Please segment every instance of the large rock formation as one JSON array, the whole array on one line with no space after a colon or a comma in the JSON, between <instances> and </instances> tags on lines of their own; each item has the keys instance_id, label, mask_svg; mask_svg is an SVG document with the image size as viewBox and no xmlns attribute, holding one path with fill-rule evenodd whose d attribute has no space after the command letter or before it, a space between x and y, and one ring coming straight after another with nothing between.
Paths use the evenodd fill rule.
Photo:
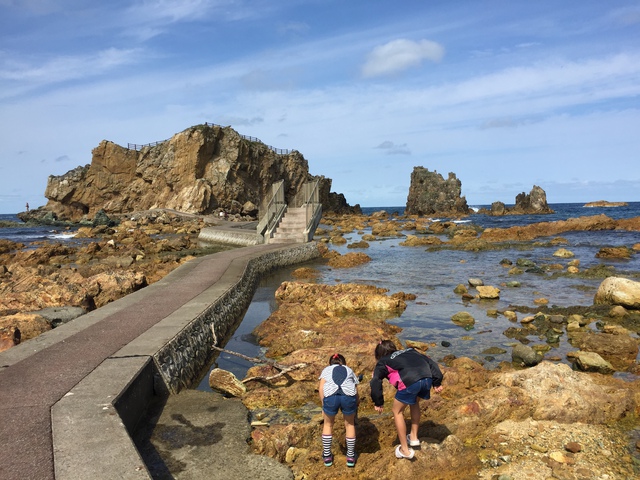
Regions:
<instances>
[{"instance_id":1,"label":"large rock formation","mask_svg":"<svg viewBox=\"0 0 640 480\"><path fill-rule=\"evenodd\" d=\"M45 195L49 200L44 210L51 212L59 219L77 221L83 218L93 218L101 209L109 215L156 208L170 209L193 214L209 214L221 209L231 213L242 213L244 204L260 205L276 181L284 180L285 200L289 201L298 191L302 184L314 178L309 174L307 160L296 150L286 154L279 154L263 143L246 139L230 128L204 124L189 128L154 146L146 146L139 150L125 148L104 139L94 150L91 164L74 169L63 175L49 177ZM330 179L321 178L323 184L331 186Z\"/></svg>"},{"instance_id":2,"label":"large rock formation","mask_svg":"<svg viewBox=\"0 0 640 480\"><path fill-rule=\"evenodd\" d=\"M431 172L423 167L414 167L411 177L411 182L408 195L405 213L419 215L433 215L456 216L468 214L470 210L467 204L465 197L461 197L461 183L454 173L450 173L446 180L436 172Z\"/></svg>"},{"instance_id":3,"label":"large rock formation","mask_svg":"<svg viewBox=\"0 0 640 480\"><path fill-rule=\"evenodd\" d=\"M551 214L555 212L548 206L546 198L546 193L541 187L534 185L529 194L521 193L516 196L514 207L507 207L504 203L499 201L492 203L490 210L482 209L478 212L495 216L508 215L537 214Z\"/></svg>"}]
</instances>

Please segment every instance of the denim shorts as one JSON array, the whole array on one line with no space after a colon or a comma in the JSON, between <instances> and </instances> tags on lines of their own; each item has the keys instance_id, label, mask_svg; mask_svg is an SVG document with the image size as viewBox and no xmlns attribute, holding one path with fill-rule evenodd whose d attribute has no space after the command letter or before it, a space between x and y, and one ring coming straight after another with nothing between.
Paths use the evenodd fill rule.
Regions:
<instances>
[{"instance_id":1,"label":"denim shorts","mask_svg":"<svg viewBox=\"0 0 640 480\"><path fill-rule=\"evenodd\" d=\"M430 398L430 390L432 386L432 378L423 378L404 389L396 391L395 399L407 405L414 405L417 401L417 396L425 400Z\"/></svg>"},{"instance_id":2,"label":"denim shorts","mask_svg":"<svg viewBox=\"0 0 640 480\"><path fill-rule=\"evenodd\" d=\"M357 406L356 397L342 394L335 394L323 398L323 412L330 416L334 416L338 413L338 409L342 410L343 415L348 415L355 414L357 410Z\"/></svg>"}]
</instances>

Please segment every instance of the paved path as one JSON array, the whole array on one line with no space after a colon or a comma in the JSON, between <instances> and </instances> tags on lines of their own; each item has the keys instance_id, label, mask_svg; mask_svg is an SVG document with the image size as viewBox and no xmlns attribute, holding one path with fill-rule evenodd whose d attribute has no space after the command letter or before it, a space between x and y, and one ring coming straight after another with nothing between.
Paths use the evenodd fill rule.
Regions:
<instances>
[{"instance_id":1,"label":"paved path","mask_svg":"<svg viewBox=\"0 0 640 480\"><path fill-rule=\"evenodd\" d=\"M46 480L55 478L51 416L51 407L105 360L154 325L218 281L234 259L247 255L281 249L284 245L260 245L231 250L196 259L180 267L159 282L53 330L50 334L30 340L0 354L0 480L32 479Z\"/></svg>"}]
</instances>

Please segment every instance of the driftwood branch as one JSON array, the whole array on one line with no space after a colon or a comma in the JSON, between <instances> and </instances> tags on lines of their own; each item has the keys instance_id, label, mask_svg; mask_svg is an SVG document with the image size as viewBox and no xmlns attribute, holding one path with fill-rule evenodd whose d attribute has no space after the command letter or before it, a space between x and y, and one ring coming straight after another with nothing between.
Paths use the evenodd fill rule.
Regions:
<instances>
[{"instance_id":1,"label":"driftwood branch","mask_svg":"<svg viewBox=\"0 0 640 480\"><path fill-rule=\"evenodd\" d=\"M258 380L269 381L284 375L289 372L297 369L306 367L308 365L305 363L300 363L294 365L285 367L278 373L274 375L267 377L259 376L249 377L242 380L242 383L247 383L251 381Z\"/></svg>"},{"instance_id":2,"label":"driftwood branch","mask_svg":"<svg viewBox=\"0 0 640 480\"><path fill-rule=\"evenodd\" d=\"M279 373L268 377L258 376L250 377L242 380L242 383L246 383L255 380L261 380L268 381L279 377L291 371L306 367L307 363L300 363L290 366L279 364L273 360L263 359L255 357L252 357L219 347L214 344L218 342L213 323L211 327L214 343L211 347L217 351L233 355L255 364L268 364L279 370Z\"/></svg>"}]
</instances>

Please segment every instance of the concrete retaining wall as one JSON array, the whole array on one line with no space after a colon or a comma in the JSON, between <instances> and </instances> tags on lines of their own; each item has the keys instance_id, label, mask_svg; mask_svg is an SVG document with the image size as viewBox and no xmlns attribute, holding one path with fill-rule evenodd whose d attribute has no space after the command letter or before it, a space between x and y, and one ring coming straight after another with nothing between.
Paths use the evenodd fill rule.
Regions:
<instances>
[{"instance_id":1,"label":"concrete retaining wall","mask_svg":"<svg viewBox=\"0 0 640 480\"><path fill-rule=\"evenodd\" d=\"M239 254L219 281L158 323L101 364L52 408L52 426L56 480L103 479L123 478L150 479L150 475L129 434L135 427L153 396L175 393L194 384L201 376L213 357L211 324L215 327L218 339L226 341L237 327L252 299L261 276L276 269L310 260L319 256L316 243L285 245L279 250L258 254L252 253L250 248L238 250Z\"/></svg>"}]
</instances>

